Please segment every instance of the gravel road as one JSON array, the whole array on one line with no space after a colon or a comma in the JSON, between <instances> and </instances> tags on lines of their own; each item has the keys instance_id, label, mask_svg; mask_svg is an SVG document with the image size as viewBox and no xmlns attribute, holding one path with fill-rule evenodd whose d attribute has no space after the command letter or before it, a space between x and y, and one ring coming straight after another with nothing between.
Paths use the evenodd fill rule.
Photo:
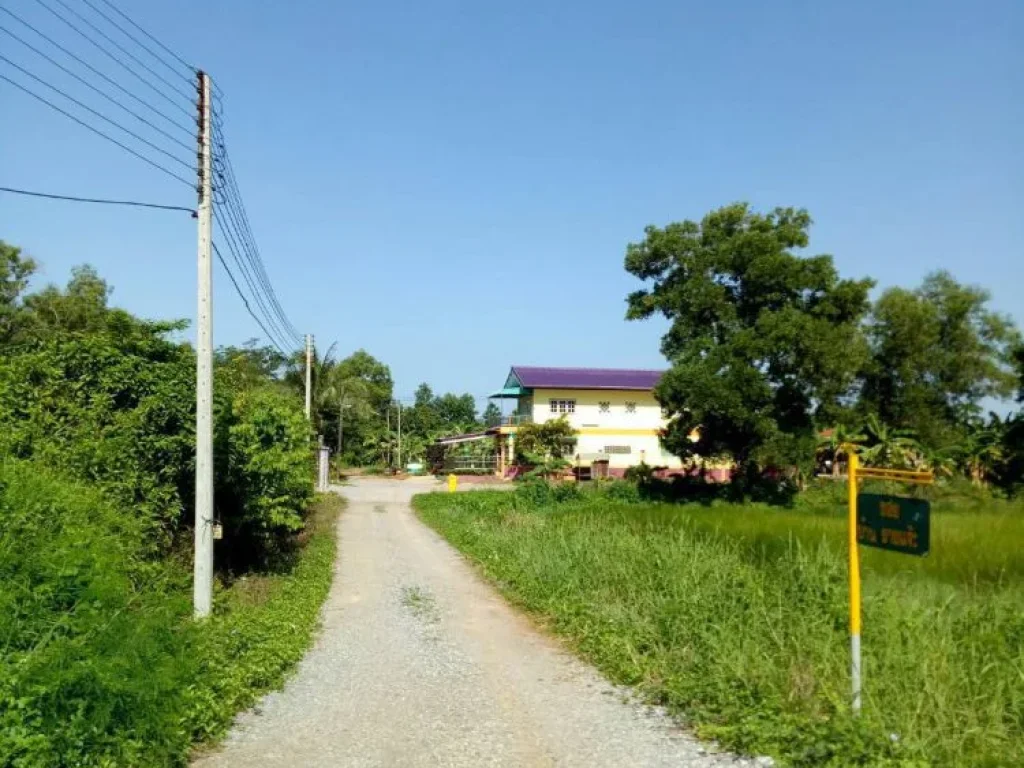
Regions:
<instances>
[{"instance_id":1,"label":"gravel road","mask_svg":"<svg viewBox=\"0 0 1024 768\"><path fill-rule=\"evenodd\" d=\"M411 495L434 488L432 481L363 479L341 490L351 503L339 520L340 552L319 638L283 691L268 695L255 710L241 715L223 746L193 764L205 768L456 766L686 766L699 767L758 764L708 751L658 710L634 702L519 616L438 536L416 519L408 504Z\"/></svg>"}]
</instances>

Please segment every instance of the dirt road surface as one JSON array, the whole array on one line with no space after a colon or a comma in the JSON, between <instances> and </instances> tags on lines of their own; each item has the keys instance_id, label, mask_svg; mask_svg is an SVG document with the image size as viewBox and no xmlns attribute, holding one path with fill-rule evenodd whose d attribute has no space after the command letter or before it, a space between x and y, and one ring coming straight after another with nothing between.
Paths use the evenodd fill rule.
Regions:
<instances>
[{"instance_id":1,"label":"dirt road surface","mask_svg":"<svg viewBox=\"0 0 1024 768\"><path fill-rule=\"evenodd\" d=\"M339 554L333 587L324 608L323 627L317 641L283 691L268 695L255 710L241 715L223 746L194 763L201 768L464 766L683 766L698 767L751 765L755 762L710 753L658 710L638 704L534 628L504 602L447 543L420 522L408 506L411 495L434 489L433 481L362 479L339 490L351 501L339 522Z\"/></svg>"}]
</instances>

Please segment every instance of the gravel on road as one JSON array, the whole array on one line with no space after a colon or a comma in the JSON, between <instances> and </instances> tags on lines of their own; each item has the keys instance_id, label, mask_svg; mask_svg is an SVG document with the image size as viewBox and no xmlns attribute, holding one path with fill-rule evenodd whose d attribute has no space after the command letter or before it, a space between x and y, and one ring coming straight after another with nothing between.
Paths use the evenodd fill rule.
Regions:
<instances>
[{"instance_id":1,"label":"gravel on road","mask_svg":"<svg viewBox=\"0 0 1024 768\"><path fill-rule=\"evenodd\" d=\"M339 556L318 639L283 690L266 696L257 708L240 716L224 745L193 763L200 768L462 766L676 766L699 767L755 765L752 761L712 752L658 709L641 704L560 647L517 613L445 542L416 518L409 505L412 494L433 489L432 480L360 479L340 490L350 501L339 521Z\"/></svg>"}]
</instances>

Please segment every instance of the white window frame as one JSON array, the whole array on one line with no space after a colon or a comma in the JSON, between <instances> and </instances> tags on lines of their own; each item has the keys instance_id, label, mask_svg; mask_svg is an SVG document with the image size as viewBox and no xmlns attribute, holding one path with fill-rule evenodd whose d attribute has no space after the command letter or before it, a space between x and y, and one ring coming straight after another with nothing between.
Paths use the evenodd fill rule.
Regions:
<instances>
[{"instance_id":1,"label":"white window frame","mask_svg":"<svg viewBox=\"0 0 1024 768\"><path fill-rule=\"evenodd\" d=\"M575 413L576 399L550 399L549 402L550 413L555 414L570 414Z\"/></svg>"}]
</instances>

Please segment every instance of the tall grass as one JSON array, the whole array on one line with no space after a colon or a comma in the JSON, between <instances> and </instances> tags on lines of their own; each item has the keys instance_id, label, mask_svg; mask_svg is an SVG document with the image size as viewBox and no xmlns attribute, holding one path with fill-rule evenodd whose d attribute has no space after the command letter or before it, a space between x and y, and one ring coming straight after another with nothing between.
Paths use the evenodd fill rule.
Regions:
<instances>
[{"instance_id":1,"label":"tall grass","mask_svg":"<svg viewBox=\"0 0 1024 768\"><path fill-rule=\"evenodd\" d=\"M865 552L864 659L866 694L863 716L856 722L849 715L847 578L842 517L835 498L809 498L788 511L753 505L673 505L618 502L595 495L558 503L537 503L518 494L479 492L461 495L426 495L415 499L420 515L478 563L508 596L543 619L615 681L635 685L652 700L664 703L707 735L733 749L770 754L794 765L951 765L992 766L1024 764L1024 574L1018 553L1024 548L1024 515L1008 511L960 513L939 508L933 521L932 557L921 560L882 552Z\"/></svg>"}]
</instances>

